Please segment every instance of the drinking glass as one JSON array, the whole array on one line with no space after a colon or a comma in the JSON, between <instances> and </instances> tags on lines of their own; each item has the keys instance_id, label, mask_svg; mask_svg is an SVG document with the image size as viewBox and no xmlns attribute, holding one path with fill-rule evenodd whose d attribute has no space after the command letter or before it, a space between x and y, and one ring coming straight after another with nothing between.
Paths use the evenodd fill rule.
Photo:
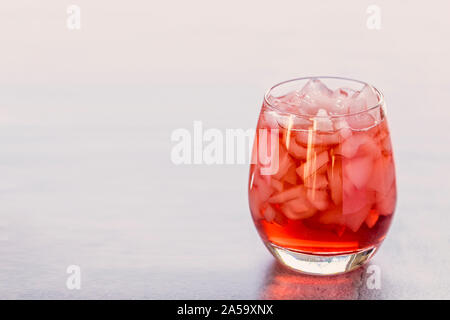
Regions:
<instances>
[{"instance_id":1,"label":"drinking glass","mask_svg":"<svg viewBox=\"0 0 450 320\"><path fill-rule=\"evenodd\" d=\"M363 265L373 256L385 238L391 224L396 202L396 184L394 160L383 95L378 89L362 81L333 77L295 78L273 86L265 95L258 121L250 168L249 187L249 202L251 214L258 232L269 251L283 264L295 270L310 274L325 275L344 273Z\"/></svg>"}]
</instances>

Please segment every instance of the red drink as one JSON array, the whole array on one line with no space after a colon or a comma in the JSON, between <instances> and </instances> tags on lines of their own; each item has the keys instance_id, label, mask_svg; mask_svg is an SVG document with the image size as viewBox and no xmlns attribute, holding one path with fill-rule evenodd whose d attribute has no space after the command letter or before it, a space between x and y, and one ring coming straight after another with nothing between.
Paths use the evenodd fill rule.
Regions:
<instances>
[{"instance_id":1,"label":"red drink","mask_svg":"<svg viewBox=\"0 0 450 320\"><path fill-rule=\"evenodd\" d=\"M307 268L302 270L301 264L294 263L292 259L310 261L312 256L319 257L318 263L325 262L329 264L332 257L365 257L360 264L369 259L384 239L389 228L396 203L396 191L395 172L390 137L381 94L367 84L358 90L337 88L333 92L318 80L311 80L300 90L295 90L275 96L274 88L266 95L258 123L254 152L254 161L250 169L249 199L252 215L259 233L266 245L284 263L296 269L312 273L337 273L350 270L360 265L353 265L342 270L334 268L331 272ZM267 174L268 163L277 169ZM266 154L267 159L261 158L261 153ZM276 145L278 150L267 147ZM292 257L286 259L286 253Z\"/></svg>"}]
</instances>

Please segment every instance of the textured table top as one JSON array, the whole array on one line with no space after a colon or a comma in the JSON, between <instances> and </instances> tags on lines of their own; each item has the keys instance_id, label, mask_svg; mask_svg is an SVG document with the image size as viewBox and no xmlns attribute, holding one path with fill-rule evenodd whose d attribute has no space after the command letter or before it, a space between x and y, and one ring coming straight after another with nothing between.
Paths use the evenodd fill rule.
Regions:
<instances>
[{"instance_id":1,"label":"textured table top","mask_svg":"<svg viewBox=\"0 0 450 320\"><path fill-rule=\"evenodd\" d=\"M64 30L65 8L49 4L38 9L31 5L25 12L19 5L3 5L8 16L0 22L0 32L5 40L0 79L1 100L0 109L0 299L175 299L179 298L196 299L387 299L450 298L449 253L450 176L449 79L449 56L447 6L444 1L425 14L418 1L405 10L402 5L379 1L383 14L383 29L376 31L366 29L366 9L353 0L345 8L332 2L286 10L279 8L244 6L236 13L237 2L219 9L202 2L203 10L197 16L172 18L170 7L160 7L157 12L138 1L124 10L120 5L81 3L83 27L79 33ZM200 120L205 128L254 128L264 90L276 82L297 76L316 74L349 76L373 83L385 93L396 158L399 199L393 225L383 245L370 264L381 270L381 289L372 289L367 285L370 275L366 267L345 275L332 277L313 277L293 273L276 264L261 242L251 220L247 202L248 165L175 165L171 160L171 133L180 127L192 131L193 121ZM81 267L81 290L69 290L66 285L69 265Z\"/></svg>"}]
</instances>

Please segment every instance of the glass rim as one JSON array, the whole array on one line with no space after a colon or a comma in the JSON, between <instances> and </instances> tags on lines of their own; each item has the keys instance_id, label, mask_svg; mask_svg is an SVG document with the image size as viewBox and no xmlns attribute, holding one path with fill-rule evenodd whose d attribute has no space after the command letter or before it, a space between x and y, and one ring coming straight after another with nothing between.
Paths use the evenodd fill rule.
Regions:
<instances>
[{"instance_id":1,"label":"glass rim","mask_svg":"<svg viewBox=\"0 0 450 320\"><path fill-rule=\"evenodd\" d=\"M384 97L380 90L379 90L374 86L366 82L359 80L351 78L342 77L334 76L309 76L305 77L300 77L287 80L278 83L269 88L264 95L264 101L265 105L269 106L272 110L287 114L305 118L334 118L347 117L365 113L380 107L384 106ZM306 80L311 80L314 79L326 79L343 80L347 81L356 82L368 86L376 92L378 97L378 104L369 107L365 110L350 113L350 112L343 114L329 115L323 116L325 115L302 114L294 113L289 111L283 110L276 106L271 103L268 99L268 95L276 88L288 83L297 81Z\"/></svg>"}]
</instances>

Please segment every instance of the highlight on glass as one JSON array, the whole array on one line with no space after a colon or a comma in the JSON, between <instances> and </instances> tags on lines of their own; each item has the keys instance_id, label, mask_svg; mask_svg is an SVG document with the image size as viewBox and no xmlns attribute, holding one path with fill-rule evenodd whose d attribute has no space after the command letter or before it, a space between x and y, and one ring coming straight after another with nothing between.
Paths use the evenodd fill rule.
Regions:
<instances>
[{"instance_id":1,"label":"highlight on glass","mask_svg":"<svg viewBox=\"0 0 450 320\"><path fill-rule=\"evenodd\" d=\"M397 195L394 160L383 95L376 88L362 81L333 77L315 77L290 80L276 85L266 93L258 121L249 180L249 206L255 225L264 243L272 254L283 264L293 269L310 274L327 275L348 272L366 263L378 249L385 238L392 221Z\"/></svg>"}]
</instances>

